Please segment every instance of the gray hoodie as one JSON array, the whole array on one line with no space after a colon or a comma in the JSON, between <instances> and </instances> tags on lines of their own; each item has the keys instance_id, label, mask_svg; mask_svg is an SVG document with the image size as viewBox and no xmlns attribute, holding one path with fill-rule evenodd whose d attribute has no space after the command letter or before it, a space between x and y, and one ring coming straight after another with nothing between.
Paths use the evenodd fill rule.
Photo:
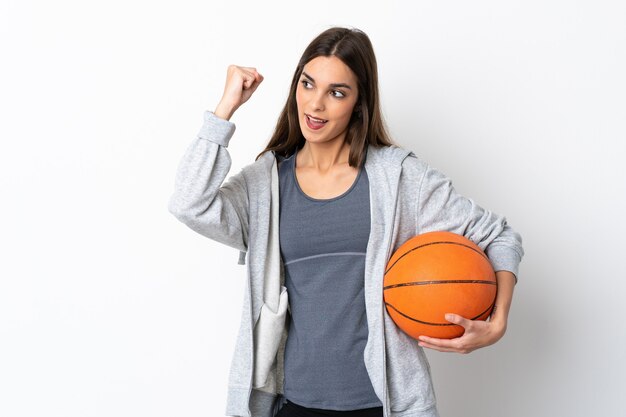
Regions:
<instances>
[{"instance_id":1,"label":"gray hoodie","mask_svg":"<svg viewBox=\"0 0 626 417\"><path fill-rule=\"evenodd\" d=\"M282 390L284 350L288 328L285 321L288 299L278 237L279 214L278 163L284 158L269 151L237 173L228 177L232 161L226 148L235 130L235 124L205 111L203 124L198 135L188 147L177 169L174 192L169 201L168 211L194 231L239 251L238 264L247 264L248 285L245 292L240 326L229 375L226 416L274 417L285 400ZM505 217L484 209L456 192L450 179L420 159L411 151L395 146L377 148L369 145L365 165L370 184L371 231L366 253L364 290L369 333L364 352L364 361L374 389L383 405L383 417L438 417L429 364L422 347L393 323L384 306L382 285L386 263L396 249L413 236L432 231L448 231L467 237L485 251L495 271L506 270L518 275L518 267L524 254L521 236L508 225Z\"/></svg>"}]
</instances>

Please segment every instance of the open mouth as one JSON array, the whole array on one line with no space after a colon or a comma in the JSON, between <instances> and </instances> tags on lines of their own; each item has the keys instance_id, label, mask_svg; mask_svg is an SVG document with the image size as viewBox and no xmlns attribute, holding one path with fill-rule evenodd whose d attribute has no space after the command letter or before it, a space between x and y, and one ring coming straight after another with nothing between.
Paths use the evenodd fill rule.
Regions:
<instances>
[{"instance_id":1,"label":"open mouth","mask_svg":"<svg viewBox=\"0 0 626 417\"><path fill-rule=\"evenodd\" d=\"M307 114L305 114L310 121L314 123L325 123L329 120L322 119L318 119L311 116Z\"/></svg>"},{"instance_id":2,"label":"open mouth","mask_svg":"<svg viewBox=\"0 0 626 417\"><path fill-rule=\"evenodd\" d=\"M322 128L328 121L329 120L319 119L313 118L307 114L306 115L305 113L307 126L311 129L316 130Z\"/></svg>"}]
</instances>

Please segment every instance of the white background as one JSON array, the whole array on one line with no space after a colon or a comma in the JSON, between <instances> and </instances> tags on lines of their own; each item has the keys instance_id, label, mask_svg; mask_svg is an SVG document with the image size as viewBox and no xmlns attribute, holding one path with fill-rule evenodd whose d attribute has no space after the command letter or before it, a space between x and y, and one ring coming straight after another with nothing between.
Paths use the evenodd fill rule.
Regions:
<instances>
[{"instance_id":1,"label":"white background","mask_svg":"<svg viewBox=\"0 0 626 417\"><path fill-rule=\"evenodd\" d=\"M246 268L237 264L238 252L194 233L166 211L177 164L201 126L203 110L213 110L222 94L228 63L256 67L266 78L255 94L231 119L238 127L229 147L233 173L252 162L267 142L284 103L293 71L304 48L318 33L335 24L357 27L369 34L377 54L384 115L395 140L451 177L458 191L505 217L522 235L526 255L521 264L507 334L499 343L464 356L429 351L441 416L623 416L626 364L624 243L626 106L626 3L614 1L470 1L386 2L343 1L271 2L55 1L0 1L0 183L2 199L0 225L0 416L224 416L228 370L239 322Z\"/></svg>"}]
</instances>

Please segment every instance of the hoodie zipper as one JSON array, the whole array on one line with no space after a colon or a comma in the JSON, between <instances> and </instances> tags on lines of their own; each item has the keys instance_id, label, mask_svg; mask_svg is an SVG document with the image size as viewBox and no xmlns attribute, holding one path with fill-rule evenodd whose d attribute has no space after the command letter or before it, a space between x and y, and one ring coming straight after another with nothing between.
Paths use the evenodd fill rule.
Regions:
<instances>
[{"instance_id":1,"label":"hoodie zipper","mask_svg":"<svg viewBox=\"0 0 626 417\"><path fill-rule=\"evenodd\" d=\"M382 336L383 356L383 403L384 407L383 408L384 412L383 417L389 417L387 412L388 408L387 403L387 390L386 363L386 346L385 342L384 321L384 301L383 303L381 313ZM392 246L393 233L392 232L389 240L386 261L389 257L391 252ZM394 206L394 214L392 218L392 228L395 221L395 204Z\"/></svg>"},{"instance_id":2,"label":"hoodie zipper","mask_svg":"<svg viewBox=\"0 0 626 417\"><path fill-rule=\"evenodd\" d=\"M252 276L250 266L250 262L247 262L248 287L250 306L250 313L251 327L250 332L252 351L250 357L250 361L249 366L251 370L250 375L247 400L247 405L248 413L246 417L251 417L250 408L250 401L253 388L254 372L254 348L255 350L254 341L254 329L256 322L254 315L254 312L252 308L253 302L252 303L253 298L251 290L251 284ZM273 198L271 191L271 182L273 175L273 170L276 164L276 169L278 169L277 164L275 151L271 150L274 160L270 169L270 197Z\"/></svg>"},{"instance_id":3,"label":"hoodie zipper","mask_svg":"<svg viewBox=\"0 0 626 417\"><path fill-rule=\"evenodd\" d=\"M387 404L387 393L388 387L386 373L386 350L384 326L384 320L385 308L383 304L381 311L381 322L383 330L382 332L383 360L383 417L390 417L391 411L391 404ZM399 173L395 194L391 223L391 231L388 243L387 253L385 263L389 261L393 247L392 243L394 235L395 219L397 208L399 189L399 181L400 175ZM400 162L401 166L406 157L410 155L409 152Z\"/></svg>"},{"instance_id":4,"label":"hoodie zipper","mask_svg":"<svg viewBox=\"0 0 626 417\"><path fill-rule=\"evenodd\" d=\"M248 288L250 308L250 317L251 327L249 335L251 339L251 351L249 367L250 371L250 376L248 393L247 400L247 407L248 413L250 406L250 400L252 392L253 387L254 367L254 331L255 321L254 312L252 308L253 302L252 304L251 281L251 274L250 265L248 261ZM245 417L249 417L252 415L250 413Z\"/></svg>"}]
</instances>

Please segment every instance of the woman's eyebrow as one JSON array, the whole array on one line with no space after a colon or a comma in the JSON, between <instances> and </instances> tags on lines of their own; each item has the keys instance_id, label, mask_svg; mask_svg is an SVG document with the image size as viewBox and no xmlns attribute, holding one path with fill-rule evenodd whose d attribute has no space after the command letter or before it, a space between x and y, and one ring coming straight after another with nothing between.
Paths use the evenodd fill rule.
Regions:
<instances>
[{"instance_id":1,"label":"woman's eyebrow","mask_svg":"<svg viewBox=\"0 0 626 417\"><path fill-rule=\"evenodd\" d=\"M342 83L333 83L329 85L331 86L329 87L335 88L339 87L343 87L348 89L352 89L351 88L348 84ZM309 75L305 72L303 70L302 74L306 77L308 78L313 82L315 82L315 80Z\"/></svg>"}]
</instances>

